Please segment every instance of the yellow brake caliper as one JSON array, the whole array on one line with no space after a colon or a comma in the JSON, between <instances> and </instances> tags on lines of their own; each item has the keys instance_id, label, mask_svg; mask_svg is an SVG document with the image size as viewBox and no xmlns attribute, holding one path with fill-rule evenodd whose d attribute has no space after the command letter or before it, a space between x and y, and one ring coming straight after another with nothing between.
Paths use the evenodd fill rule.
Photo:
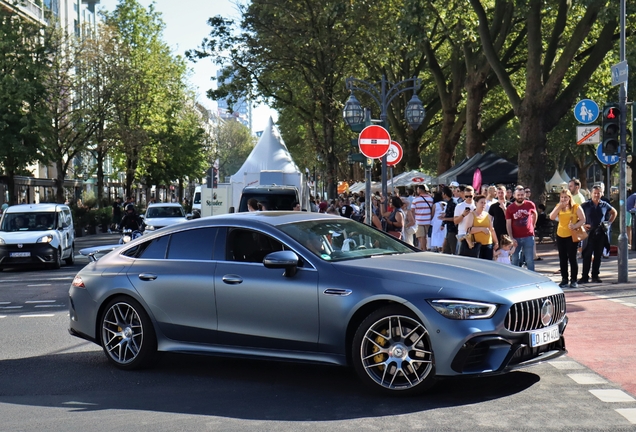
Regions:
<instances>
[{"instance_id":1,"label":"yellow brake caliper","mask_svg":"<svg viewBox=\"0 0 636 432\"><path fill-rule=\"evenodd\" d=\"M383 337L378 335L375 339L375 342L379 345L383 347L386 345L387 341L388 340ZM385 360L384 353L380 353L373 357L373 359L376 364L381 363ZM373 344L372 350L373 354L379 351L381 349L377 346ZM385 337L388 333L386 329L381 332ZM383 370L384 366L382 365L377 367L381 370Z\"/></svg>"}]
</instances>

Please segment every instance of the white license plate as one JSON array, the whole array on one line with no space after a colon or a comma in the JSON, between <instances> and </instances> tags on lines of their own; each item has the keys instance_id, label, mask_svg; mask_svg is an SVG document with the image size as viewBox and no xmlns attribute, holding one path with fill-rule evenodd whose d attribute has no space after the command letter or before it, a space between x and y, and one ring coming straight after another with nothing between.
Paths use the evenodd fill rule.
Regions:
<instances>
[{"instance_id":1,"label":"white license plate","mask_svg":"<svg viewBox=\"0 0 636 432\"><path fill-rule=\"evenodd\" d=\"M11 254L10 252L10 257L16 258L29 257L31 256L30 252L12 252Z\"/></svg>"},{"instance_id":2,"label":"white license plate","mask_svg":"<svg viewBox=\"0 0 636 432\"><path fill-rule=\"evenodd\" d=\"M542 329L529 332L530 342L530 347L535 347L540 346L554 342L560 339L559 325L554 325Z\"/></svg>"}]
</instances>

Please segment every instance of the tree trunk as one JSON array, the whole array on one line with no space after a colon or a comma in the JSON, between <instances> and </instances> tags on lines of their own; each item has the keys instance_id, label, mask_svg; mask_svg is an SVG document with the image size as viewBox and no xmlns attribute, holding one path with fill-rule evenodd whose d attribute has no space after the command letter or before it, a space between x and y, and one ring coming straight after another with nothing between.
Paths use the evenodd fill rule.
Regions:
<instances>
[{"instance_id":1,"label":"tree trunk","mask_svg":"<svg viewBox=\"0 0 636 432\"><path fill-rule=\"evenodd\" d=\"M547 138L543 123L542 114L544 111L542 107L535 106L527 108L528 112L518 116L520 123L520 140L518 184L522 185L531 189L532 193L532 200L536 204L541 203L545 204L546 199L545 182L545 175L547 159Z\"/></svg>"},{"instance_id":2,"label":"tree trunk","mask_svg":"<svg viewBox=\"0 0 636 432\"><path fill-rule=\"evenodd\" d=\"M103 204L104 179L104 171L103 167L104 161L104 153L100 145L96 152L97 174L97 200L100 206Z\"/></svg>"},{"instance_id":3,"label":"tree trunk","mask_svg":"<svg viewBox=\"0 0 636 432\"><path fill-rule=\"evenodd\" d=\"M440 175L449 170L454 164L454 157L455 151L460 135L461 128L457 128L458 124L461 120L458 118L456 106L454 105L451 109L443 111L442 127L440 136L439 147L439 156L437 170L437 175Z\"/></svg>"},{"instance_id":4,"label":"tree trunk","mask_svg":"<svg viewBox=\"0 0 636 432\"><path fill-rule=\"evenodd\" d=\"M14 205L18 204L14 176L16 175L14 171L7 171L7 189L9 193L9 203L10 205Z\"/></svg>"},{"instance_id":5,"label":"tree trunk","mask_svg":"<svg viewBox=\"0 0 636 432\"><path fill-rule=\"evenodd\" d=\"M57 161L56 163L57 175L55 179L56 195L56 203L65 203L64 192L64 186L65 174L64 165L62 161Z\"/></svg>"},{"instance_id":6,"label":"tree trunk","mask_svg":"<svg viewBox=\"0 0 636 432\"><path fill-rule=\"evenodd\" d=\"M478 77L474 77L470 74L467 78L465 87L467 91L466 100L466 156L469 158L485 150L485 145L482 134L481 113L483 100L488 90L485 86L483 81L480 81Z\"/></svg>"}]
</instances>

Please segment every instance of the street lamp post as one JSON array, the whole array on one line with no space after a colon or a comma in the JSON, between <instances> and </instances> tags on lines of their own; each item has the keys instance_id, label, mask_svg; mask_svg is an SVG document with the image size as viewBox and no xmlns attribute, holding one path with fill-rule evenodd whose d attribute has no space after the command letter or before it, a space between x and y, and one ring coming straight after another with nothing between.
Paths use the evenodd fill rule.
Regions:
<instances>
[{"instance_id":1,"label":"street lamp post","mask_svg":"<svg viewBox=\"0 0 636 432\"><path fill-rule=\"evenodd\" d=\"M344 121L354 130L360 129L364 124L364 111L353 92L360 91L371 97L380 109L380 119L382 127L389 130L387 110L393 100L399 95L408 91L413 91L413 96L406 106L405 117L410 126L415 130L421 125L425 116L425 111L422 103L417 96L417 92L421 86L421 79L414 77L395 83L389 82L383 74L381 82L373 84L363 80L352 77L346 79L346 87L350 92L349 98L345 104L343 115ZM381 183L383 196L387 197L387 155L382 157Z\"/></svg>"}]
</instances>

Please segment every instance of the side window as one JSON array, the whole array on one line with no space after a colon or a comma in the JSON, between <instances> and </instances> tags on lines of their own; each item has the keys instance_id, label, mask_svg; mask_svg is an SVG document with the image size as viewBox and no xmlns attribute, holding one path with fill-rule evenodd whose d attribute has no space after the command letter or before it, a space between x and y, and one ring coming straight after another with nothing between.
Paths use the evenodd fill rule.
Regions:
<instances>
[{"instance_id":1,"label":"side window","mask_svg":"<svg viewBox=\"0 0 636 432\"><path fill-rule=\"evenodd\" d=\"M141 243L134 247L123 252L123 255L135 258L144 259L165 259L168 242L170 235L165 235L143 243Z\"/></svg>"},{"instance_id":2,"label":"side window","mask_svg":"<svg viewBox=\"0 0 636 432\"><path fill-rule=\"evenodd\" d=\"M168 251L168 259L193 260L212 260L213 256L213 251L218 228L202 228L200 229L192 229L175 233L172 234Z\"/></svg>"},{"instance_id":3,"label":"side window","mask_svg":"<svg viewBox=\"0 0 636 432\"><path fill-rule=\"evenodd\" d=\"M227 239L226 258L227 261L247 262L261 263L266 255L272 252L284 250L284 246L279 242L270 236L266 234L255 231L243 229L234 229L229 232Z\"/></svg>"}]
</instances>

